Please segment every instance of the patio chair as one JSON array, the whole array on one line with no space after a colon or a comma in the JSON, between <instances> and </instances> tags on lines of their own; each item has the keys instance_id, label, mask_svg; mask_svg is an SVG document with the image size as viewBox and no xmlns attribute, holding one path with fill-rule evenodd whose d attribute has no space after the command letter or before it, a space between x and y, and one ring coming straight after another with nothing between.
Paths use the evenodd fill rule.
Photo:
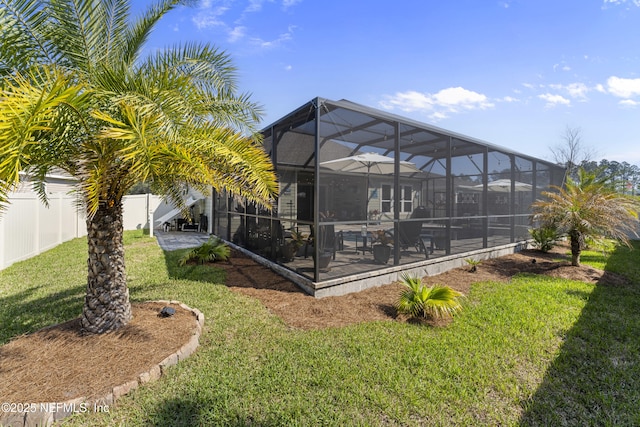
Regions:
<instances>
[{"instance_id":1,"label":"patio chair","mask_svg":"<svg viewBox=\"0 0 640 427\"><path fill-rule=\"evenodd\" d=\"M401 248L405 250L411 247L415 248L418 253L424 253L426 258L428 258L429 254L433 252L433 243L431 235L422 234L422 222L418 221L405 221L398 224L400 249Z\"/></svg>"},{"instance_id":2,"label":"patio chair","mask_svg":"<svg viewBox=\"0 0 640 427\"><path fill-rule=\"evenodd\" d=\"M414 219L415 218L429 218L430 214L427 208L423 206L418 206L418 207L414 209L410 216L410 218Z\"/></svg>"},{"instance_id":3,"label":"patio chair","mask_svg":"<svg viewBox=\"0 0 640 427\"><path fill-rule=\"evenodd\" d=\"M332 253L332 257L335 261L336 253L337 251L343 249L344 244L344 240L342 231L336 233L334 224L322 225L319 228L320 232L319 243L320 252L328 252ZM305 258L309 255L310 245L305 246L304 254ZM313 232L313 226L309 239L311 241L315 241L316 239Z\"/></svg>"}]
</instances>

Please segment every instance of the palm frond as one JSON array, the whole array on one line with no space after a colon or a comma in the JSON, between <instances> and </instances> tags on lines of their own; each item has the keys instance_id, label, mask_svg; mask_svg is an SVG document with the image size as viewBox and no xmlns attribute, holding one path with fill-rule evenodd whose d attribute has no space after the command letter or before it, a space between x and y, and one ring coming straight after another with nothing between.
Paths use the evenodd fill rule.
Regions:
<instances>
[{"instance_id":1,"label":"palm frond","mask_svg":"<svg viewBox=\"0 0 640 427\"><path fill-rule=\"evenodd\" d=\"M212 237L206 242L197 247L194 248L185 254L179 261L179 265L184 266L190 261L195 260L201 264L218 260L223 261L227 260L229 257L231 252L229 246L222 240L216 237Z\"/></svg>"},{"instance_id":2,"label":"palm frond","mask_svg":"<svg viewBox=\"0 0 640 427\"><path fill-rule=\"evenodd\" d=\"M458 297L462 296L462 293L458 292L447 286L434 285L434 286L428 289L428 297L425 299L430 302L425 305L425 311L436 317L445 317L454 315L462 310L462 305L457 300Z\"/></svg>"},{"instance_id":3,"label":"palm frond","mask_svg":"<svg viewBox=\"0 0 640 427\"><path fill-rule=\"evenodd\" d=\"M135 22L123 35L123 46L122 55L119 60L131 67L136 61L142 50L142 48L157 23L165 14L180 4L187 4L187 1L177 0L161 0L156 3L151 5L143 15L135 21Z\"/></svg>"},{"instance_id":4,"label":"palm frond","mask_svg":"<svg viewBox=\"0 0 640 427\"><path fill-rule=\"evenodd\" d=\"M408 314L413 317L424 317L428 316L439 317L449 317L454 315L462 310L462 306L458 300L463 294L447 286L436 285L429 287L423 284L421 279L405 273L401 277L401 282L406 288L400 294L396 307L398 312Z\"/></svg>"},{"instance_id":5,"label":"palm frond","mask_svg":"<svg viewBox=\"0 0 640 427\"><path fill-rule=\"evenodd\" d=\"M55 42L65 53L64 59L69 62L69 66L88 75L92 73L96 61L100 55L102 32L100 26L105 20L103 3L99 2L67 0L50 0L52 20L57 24L53 36Z\"/></svg>"},{"instance_id":6,"label":"palm frond","mask_svg":"<svg viewBox=\"0 0 640 427\"><path fill-rule=\"evenodd\" d=\"M209 166L211 184L218 190L225 188L229 191L239 196L246 197L267 207L271 207L272 197L277 193L278 185L273 170L273 165L267 153L250 139L242 136L231 130L212 126L201 130L207 130L207 132L198 133L196 137L206 142L206 152L215 163Z\"/></svg>"},{"instance_id":7,"label":"palm frond","mask_svg":"<svg viewBox=\"0 0 640 427\"><path fill-rule=\"evenodd\" d=\"M571 235L576 241L572 248L575 264L579 265L579 252L580 242L589 237L597 238L603 236L615 239L629 245L628 236L636 232L638 224L638 203L636 199L616 192L608 177L596 171L589 173L580 168L577 181L569 179L564 188L555 187L554 191L541 193L544 199L535 201L532 206L532 220L542 224L556 227L559 231Z\"/></svg>"},{"instance_id":8,"label":"palm frond","mask_svg":"<svg viewBox=\"0 0 640 427\"><path fill-rule=\"evenodd\" d=\"M105 14L104 12L105 22L103 40L106 61L112 65L116 65L122 58L120 56L127 45L125 40L123 40L123 36L127 31L129 27L129 23L130 11L129 2L120 0L103 0Z\"/></svg>"},{"instance_id":9,"label":"palm frond","mask_svg":"<svg viewBox=\"0 0 640 427\"><path fill-rule=\"evenodd\" d=\"M28 76L17 75L12 78L5 78L0 98L4 99L0 106L0 179L3 183L1 192L7 191L11 187L19 182L19 173L34 166L46 169L55 163L53 159L54 153L44 153L39 136L50 142L56 138L51 136L51 126L61 114L65 115L70 111L76 111L86 100L90 93L81 86L70 84L69 79L57 71L45 68L39 72L34 72ZM61 138L65 136L64 132L56 137Z\"/></svg>"},{"instance_id":10,"label":"palm frond","mask_svg":"<svg viewBox=\"0 0 640 427\"><path fill-rule=\"evenodd\" d=\"M140 72L136 73L154 81L155 93L148 96L162 103L164 109L174 109L186 119L213 122L220 126L230 126L242 132L250 134L256 132L256 125L259 121L262 113L262 107L251 101L249 94L236 94L236 70L228 55L205 44L191 43L177 46L173 48L157 52L141 65Z\"/></svg>"},{"instance_id":11,"label":"palm frond","mask_svg":"<svg viewBox=\"0 0 640 427\"><path fill-rule=\"evenodd\" d=\"M156 71L173 76L189 76L190 83L201 90L206 92L228 94L234 93L237 89L237 69L233 64L229 55L205 43L190 42L173 46L158 52L150 57L141 65L142 69L152 73Z\"/></svg>"},{"instance_id":12,"label":"palm frond","mask_svg":"<svg viewBox=\"0 0 640 427\"><path fill-rule=\"evenodd\" d=\"M21 0L14 1L8 0L0 0L0 27L4 33L0 39L0 65L5 69L4 76L10 72L25 72L30 66L43 62L47 64L53 64L58 57L57 52L52 48L51 41L48 36L51 26L47 22L51 12L47 5L39 1Z\"/></svg>"},{"instance_id":13,"label":"palm frond","mask_svg":"<svg viewBox=\"0 0 640 427\"><path fill-rule=\"evenodd\" d=\"M161 0L154 4L133 24L128 24L129 4L126 0L50 0L34 3L50 15L39 15L47 49L70 71L69 78L84 84L86 94L91 92L91 107L79 114L70 106L57 108L56 113L42 116L42 121L29 119L30 128L22 130L13 125L7 133L20 133L13 140L13 151L8 147L0 167L4 168L5 189L17 180L17 173L33 164L39 165L38 174L56 165L72 172L78 177L91 216L102 203L117 203L129 187L140 181L147 181L177 200L181 184L203 189L212 186L270 207L277 190L277 183L271 162L257 140L246 136L255 132L261 109L245 95L236 94L236 71L228 55L205 44L192 43L156 53L138 65L135 61L146 38L163 15L185 1ZM2 4L19 5L25 16L35 11L25 6L28 2L1 0ZM14 20L21 15L3 11L2 18L9 16ZM32 103L16 104L17 111L29 107ZM41 85L34 84L36 94ZM25 149L30 144L37 148Z\"/></svg>"},{"instance_id":14,"label":"palm frond","mask_svg":"<svg viewBox=\"0 0 640 427\"><path fill-rule=\"evenodd\" d=\"M259 122L263 113L263 107L256 103L250 101L250 94L242 94L235 97L218 97L210 100L208 104L208 112L219 124L230 124L240 131L253 134L256 130L255 124Z\"/></svg>"}]
</instances>

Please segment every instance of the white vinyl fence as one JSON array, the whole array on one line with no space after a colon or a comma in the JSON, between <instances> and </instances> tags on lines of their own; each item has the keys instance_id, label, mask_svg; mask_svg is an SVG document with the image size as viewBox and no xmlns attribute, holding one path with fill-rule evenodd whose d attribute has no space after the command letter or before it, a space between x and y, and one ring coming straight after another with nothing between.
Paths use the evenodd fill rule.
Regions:
<instances>
[{"instance_id":1,"label":"white vinyl fence","mask_svg":"<svg viewBox=\"0 0 640 427\"><path fill-rule=\"evenodd\" d=\"M30 258L73 238L86 236L86 218L83 210L78 210L75 196L62 193L49 194L49 208L45 207L34 193L12 193L9 198L10 203L0 217L0 271L16 262ZM159 196L149 195L133 195L125 197L123 208L125 230L142 229L150 229L153 233L153 227L149 227L149 219L165 213L174 207L166 205Z\"/></svg>"},{"instance_id":2,"label":"white vinyl fence","mask_svg":"<svg viewBox=\"0 0 640 427\"><path fill-rule=\"evenodd\" d=\"M141 194L139 195L133 195L125 196L123 202L123 224L124 230L146 229L150 230L150 234L153 235L153 229L158 227L158 223L150 227L149 224L153 224L153 218L164 212L174 207L163 202L161 197L149 194Z\"/></svg>"}]
</instances>

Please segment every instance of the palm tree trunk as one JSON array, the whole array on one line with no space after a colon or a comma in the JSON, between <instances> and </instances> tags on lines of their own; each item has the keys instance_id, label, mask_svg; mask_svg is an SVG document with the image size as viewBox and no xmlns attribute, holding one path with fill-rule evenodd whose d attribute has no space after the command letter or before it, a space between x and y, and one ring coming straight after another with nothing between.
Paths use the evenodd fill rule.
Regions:
<instances>
[{"instance_id":1,"label":"palm tree trunk","mask_svg":"<svg viewBox=\"0 0 640 427\"><path fill-rule=\"evenodd\" d=\"M573 230L569 233L570 235L570 239L572 259L572 266L580 266L580 258L582 246L582 234L578 231Z\"/></svg>"},{"instance_id":2,"label":"palm tree trunk","mask_svg":"<svg viewBox=\"0 0 640 427\"><path fill-rule=\"evenodd\" d=\"M102 203L93 217L87 220L88 240L88 278L87 289L81 322L83 330L88 333L104 333L116 330L127 324L132 318L131 308L126 280L125 264L124 260L122 204L116 203L110 207Z\"/></svg>"}]
</instances>

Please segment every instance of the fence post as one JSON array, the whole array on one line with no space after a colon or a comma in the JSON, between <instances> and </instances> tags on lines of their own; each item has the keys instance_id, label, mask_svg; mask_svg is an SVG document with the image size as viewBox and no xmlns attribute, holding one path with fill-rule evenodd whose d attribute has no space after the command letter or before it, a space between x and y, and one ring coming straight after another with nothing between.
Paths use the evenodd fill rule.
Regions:
<instances>
[{"instance_id":1,"label":"fence post","mask_svg":"<svg viewBox=\"0 0 640 427\"><path fill-rule=\"evenodd\" d=\"M40 246L41 248L40 229L41 229L40 224L41 212L44 208L37 197L33 195L35 202L32 202L32 205L35 206L35 225L34 223L35 230L33 238L33 253L32 257L41 253Z\"/></svg>"},{"instance_id":2,"label":"fence post","mask_svg":"<svg viewBox=\"0 0 640 427\"><path fill-rule=\"evenodd\" d=\"M151 193L146 193L146 213L147 219L149 226L149 236L152 237L154 236L153 212L151 208Z\"/></svg>"},{"instance_id":3,"label":"fence post","mask_svg":"<svg viewBox=\"0 0 640 427\"><path fill-rule=\"evenodd\" d=\"M7 221L2 217L0 215L0 270L4 269L6 261L5 256L5 245L6 247L5 240L6 239L5 232L5 225Z\"/></svg>"},{"instance_id":4,"label":"fence post","mask_svg":"<svg viewBox=\"0 0 640 427\"><path fill-rule=\"evenodd\" d=\"M64 237L63 228L64 224L63 223L64 210L63 205L63 193L57 193L58 204L57 208L58 212L58 225L57 244L59 244L63 242L63 235Z\"/></svg>"}]
</instances>

